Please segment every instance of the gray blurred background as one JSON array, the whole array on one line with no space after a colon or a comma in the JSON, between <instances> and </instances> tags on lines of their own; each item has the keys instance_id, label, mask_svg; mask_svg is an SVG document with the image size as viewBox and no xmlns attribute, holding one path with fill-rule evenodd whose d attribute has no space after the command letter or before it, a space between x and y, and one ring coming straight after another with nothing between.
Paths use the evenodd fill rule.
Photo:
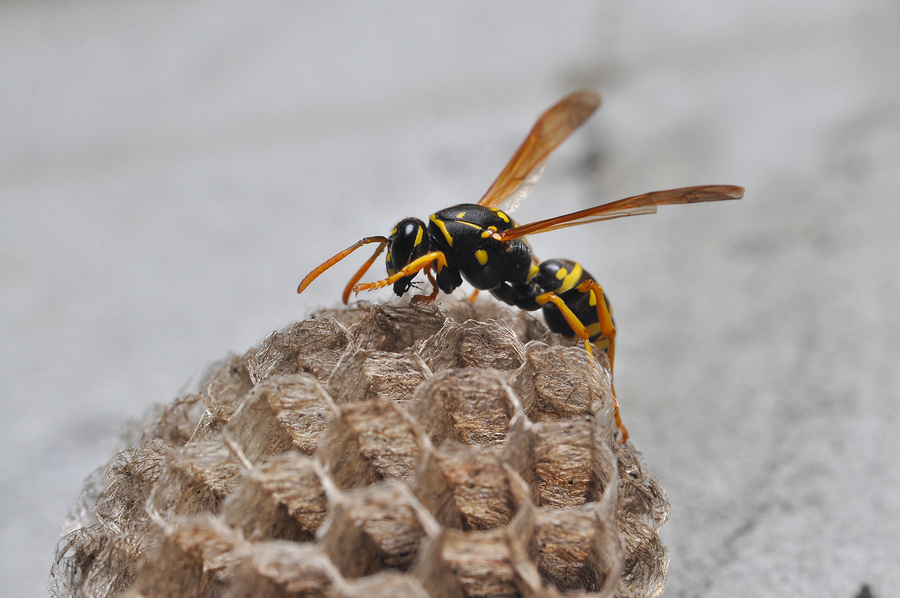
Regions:
<instances>
[{"instance_id":1,"label":"gray blurred background","mask_svg":"<svg viewBox=\"0 0 900 598\"><path fill-rule=\"evenodd\" d=\"M692 597L875 596L895 596L900 583L900 374L895 366L900 349L900 201L900 5L894 0L759 0L656 3L581 2L347 3L119 2L4 2L0 7L0 477L0 578L7 596L43 596L60 525L84 478L113 454L119 429L154 403L171 402L210 362L246 349L319 306L334 306L363 255L326 273L302 297L294 294L299 278L334 252L367 235L386 234L397 220L480 198L542 110L573 89L591 87L605 96L601 110L551 158L543 178L515 217L524 223L650 190L713 183L743 184L748 192L740 202L663 208L660 213L532 237L537 256L577 258L600 280L612 300L620 333L616 385L632 441L669 493L673 512L662 533L672 555L666 597Z\"/></svg>"}]
</instances>

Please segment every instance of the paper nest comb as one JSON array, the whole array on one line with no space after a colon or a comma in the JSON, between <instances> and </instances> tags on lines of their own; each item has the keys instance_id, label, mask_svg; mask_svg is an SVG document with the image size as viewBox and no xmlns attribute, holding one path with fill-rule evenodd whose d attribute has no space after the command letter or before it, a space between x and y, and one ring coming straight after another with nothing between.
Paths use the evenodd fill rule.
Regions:
<instances>
[{"instance_id":1,"label":"paper nest comb","mask_svg":"<svg viewBox=\"0 0 900 598\"><path fill-rule=\"evenodd\" d=\"M464 597L655 596L663 590L667 560L657 533L667 516L669 506L658 483L643 470L630 446L615 442L606 356L591 361L585 350L550 333L531 315L502 307L494 301L451 300L442 305L358 304L342 310L327 310L268 337L260 347L213 367L199 391L158 410L132 441L135 446L118 454L106 470L90 479L59 546L51 575L51 595L79 597L183 597L460 598Z\"/></svg>"}]
</instances>

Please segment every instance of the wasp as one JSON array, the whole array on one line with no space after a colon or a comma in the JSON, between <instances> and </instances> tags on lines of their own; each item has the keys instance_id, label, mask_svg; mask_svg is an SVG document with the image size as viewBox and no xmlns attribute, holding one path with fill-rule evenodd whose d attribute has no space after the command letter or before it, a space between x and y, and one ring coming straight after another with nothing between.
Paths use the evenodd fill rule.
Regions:
<instances>
[{"instance_id":1,"label":"wasp","mask_svg":"<svg viewBox=\"0 0 900 598\"><path fill-rule=\"evenodd\" d=\"M364 245L377 244L376 250L346 285L342 298L346 305L351 292L370 291L390 285L399 297L414 287L414 278L422 271L432 286L431 294L414 296L412 301L433 301L440 292L451 293L465 280L478 291L487 291L505 303L530 311L541 309L550 330L571 339L580 338L590 355L593 347L607 355L612 376L615 353L616 330L609 301L597 280L576 261L566 259L536 260L526 240L526 236L604 220L656 212L657 206L739 199L745 190L739 186L713 185L690 187L643 194L520 226L508 215L526 196L537 181L551 152L591 116L601 103L600 95L590 89L572 92L542 114L506 166L478 203L464 203L441 210L429 216L427 224L418 218L401 219L388 236L368 236L330 258L306 275L296 290L301 294L315 278ZM361 278L385 249L387 277L375 282L359 284ZM614 417L624 443L629 436L622 423L613 385Z\"/></svg>"}]
</instances>

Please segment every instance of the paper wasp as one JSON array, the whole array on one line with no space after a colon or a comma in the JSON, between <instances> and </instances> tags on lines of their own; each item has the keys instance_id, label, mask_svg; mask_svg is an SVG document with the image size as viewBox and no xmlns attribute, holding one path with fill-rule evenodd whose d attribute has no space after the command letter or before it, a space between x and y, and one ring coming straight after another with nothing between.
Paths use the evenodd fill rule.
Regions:
<instances>
[{"instance_id":1,"label":"paper wasp","mask_svg":"<svg viewBox=\"0 0 900 598\"><path fill-rule=\"evenodd\" d=\"M743 197L743 187L721 185L692 187L647 193L560 216L519 226L506 213L517 206L538 180L548 155L585 121L600 105L600 96L592 90L581 90L568 95L541 115L529 134L478 204L459 204L431 214L428 224L416 218L408 218L399 222L388 237L378 236L366 237L319 265L302 280L296 292L301 293L314 279L363 245L377 243L378 248L356 273L344 289L342 302L347 303L351 292L375 290L390 285L399 297L409 291L417 274L422 270L433 287L431 294L416 296L413 300L433 301L440 291L451 293L465 280L477 290L486 290L505 303L530 311L541 308L550 330L570 338L581 338L587 351L592 354L591 345L608 354L611 374L614 362L616 330L608 301L601 287L590 274L573 260L555 259L539 262L533 255L524 236L615 218L656 212L657 206L736 199ZM387 278L375 282L359 284L360 279L386 248ZM621 421L613 388L614 414L623 442L629 437Z\"/></svg>"}]
</instances>

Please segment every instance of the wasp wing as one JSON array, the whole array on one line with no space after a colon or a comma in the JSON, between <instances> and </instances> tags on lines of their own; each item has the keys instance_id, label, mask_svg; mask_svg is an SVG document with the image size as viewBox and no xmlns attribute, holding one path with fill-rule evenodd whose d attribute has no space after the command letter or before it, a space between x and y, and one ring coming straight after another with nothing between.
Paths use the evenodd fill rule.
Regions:
<instances>
[{"instance_id":1,"label":"wasp wing","mask_svg":"<svg viewBox=\"0 0 900 598\"><path fill-rule=\"evenodd\" d=\"M718 185L691 187L653 192L631 197L561 216L523 225L494 234L493 239L507 241L525 236L589 223L635 215L656 213L657 206L739 199L743 196L744 188L737 186Z\"/></svg>"},{"instance_id":2,"label":"wasp wing","mask_svg":"<svg viewBox=\"0 0 900 598\"><path fill-rule=\"evenodd\" d=\"M526 138L492 185L478 203L488 207L501 207L508 211L514 210L530 191L540 176L545 161L551 152L590 117L600 104L601 100L600 95L591 90L581 90L568 95L541 115Z\"/></svg>"}]
</instances>

